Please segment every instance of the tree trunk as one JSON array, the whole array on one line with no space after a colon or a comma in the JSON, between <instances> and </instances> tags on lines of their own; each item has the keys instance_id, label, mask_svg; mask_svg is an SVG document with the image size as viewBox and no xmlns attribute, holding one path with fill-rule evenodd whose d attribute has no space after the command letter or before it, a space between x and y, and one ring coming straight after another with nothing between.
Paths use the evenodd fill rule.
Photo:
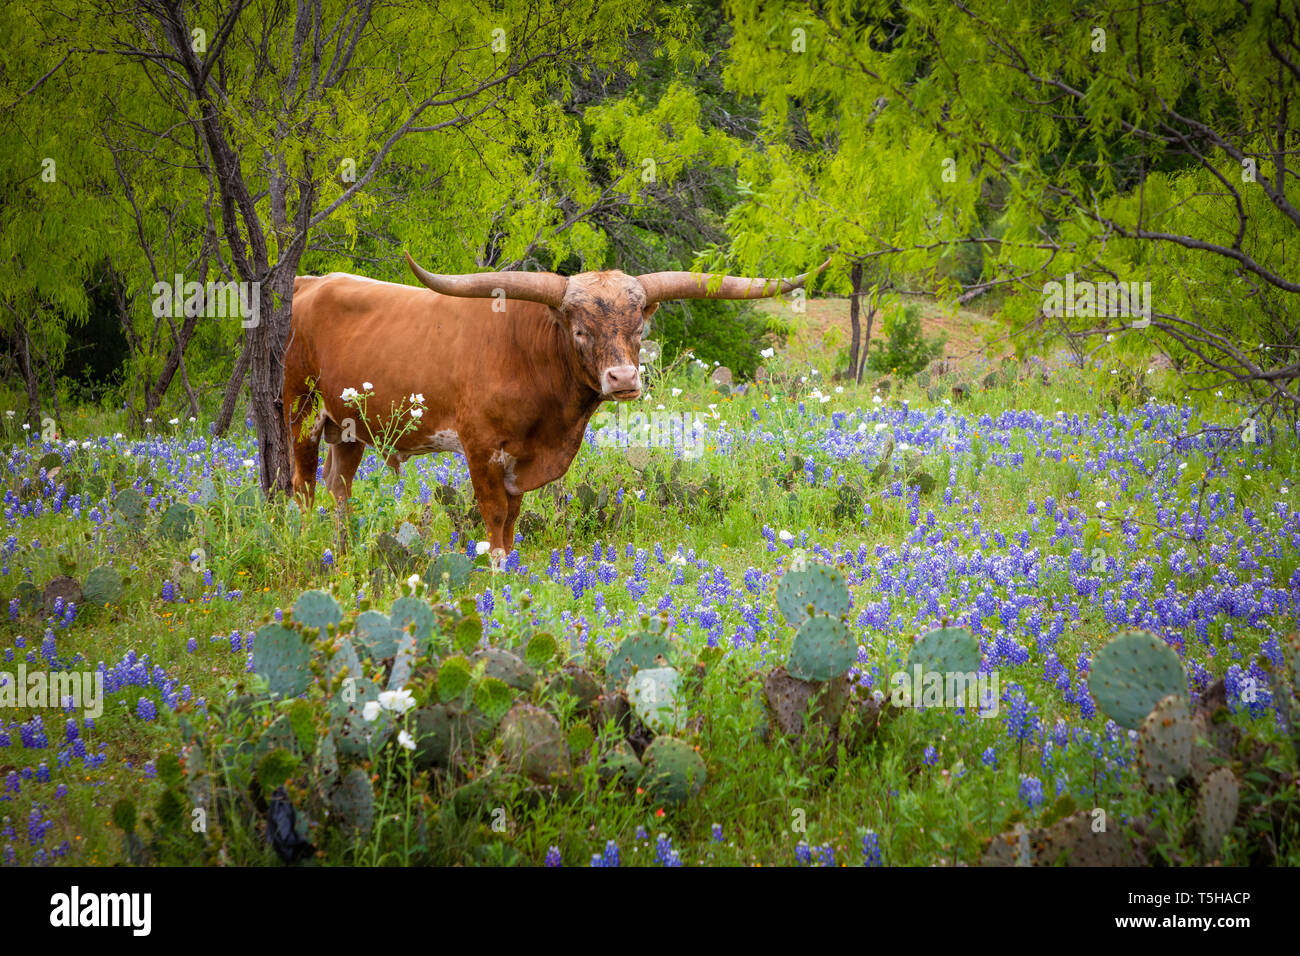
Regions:
<instances>
[{"instance_id":1,"label":"tree trunk","mask_svg":"<svg viewBox=\"0 0 1300 956\"><path fill-rule=\"evenodd\" d=\"M33 429L40 430L42 414L39 390L39 381L32 361L30 343L25 325L15 314L14 337L19 368L24 380L29 404L26 419Z\"/></svg>"},{"instance_id":2,"label":"tree trunk","mask_svg":"<svg viewBox=\"0 0 1300 956\"><path fill-rule=\"evenodd\" d=\"M861 334L860 315L860 298L862 279L862 265L859 261L852 266L850 274L852 286L850 304L851 339L849 361L846 377L852 379L856 377L860 382L859 363Z\"/></svg>"},{"instance_id":3,"label":"tree trunk","mask_svg":"<svg viewBox=\"0 0 1300 956\"><path fill-rule=\"evenodd\" d=\"M856 382L861 383L868 359L873 324L876 313L877 296L873 293L867 309L867 319L862 351L862 361L857 370Z\"/></svg>"},{"instance_id":4,"label":"tree trunk","mask_svg":"<svg viewBox=\"0 0 1300 956\"><path fill-rule=\"evenodd\" d=\"M284 381L283 357L287 346L292 315L293 285L299 257L289 252L271 269L269 281L262 284L259 291L260 312L258 324L252 330L253 359L250 366L251 405L258 438L262 487L269 496L277 490L287 495L292 491L292 464L289 434L283 410L282 396Z\"/></svg>"},{"instance_id":5,"label":"tree trunk","mask_svg":"<svg viewBox=\"0 0 1300 956\"><path fill-rule=\"evenodd\" d=\"M251 336L246 336L246 341L240 352L231 376L227 384L222 404L215 423L215 435L223 436L231 424L235 405L244 382L248 376L252 351L249 343Z\"/></svg>"}]
</instances>

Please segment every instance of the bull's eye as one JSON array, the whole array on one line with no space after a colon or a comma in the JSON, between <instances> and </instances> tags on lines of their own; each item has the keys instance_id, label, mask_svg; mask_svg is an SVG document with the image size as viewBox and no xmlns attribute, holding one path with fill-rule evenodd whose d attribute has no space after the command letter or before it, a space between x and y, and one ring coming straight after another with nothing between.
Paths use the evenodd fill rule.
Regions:
<instances>
[{"instance_id":1,"label":"bull's eye","mask_svg":"<svg viewBox=\"0 0 1300 956\"><path fill-rule=\"evenodd\" d=\"M575 341L579 344L585 343L587 337L585 332L576 329L573 333Z\"/></svg>"}]
</instances>

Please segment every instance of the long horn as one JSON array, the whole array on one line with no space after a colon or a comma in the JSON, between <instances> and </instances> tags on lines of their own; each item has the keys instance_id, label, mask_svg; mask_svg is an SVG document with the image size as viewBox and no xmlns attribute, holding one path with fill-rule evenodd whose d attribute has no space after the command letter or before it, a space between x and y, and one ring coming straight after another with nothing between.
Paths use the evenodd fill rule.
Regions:
<instances>
[{"instance_id":1,"label":"long horn","mask_svg":"<svg viewBox=\"0 0 1300 956\"><path fill-rule=\"evenodd\" d=\"M790 279L753 278L729 276L723 277L721 285L715 292L708 289L712 275L680 271L650 273L637 277L646 294L647 304L674 299L752 299L768 297L786 293L802 286L809 276L819 274L829 263L829 259L816 269Z\"/></svg>"},{"instance_id":2,"label":"long horn","mask_svg":"<svg viewBox=\"0 0 1300 956\"><path fill-rule=\"evenodd\" d=\"M430 289L441 294L460 297L490 298L497 294L496 290L503 290L507 299L526 300L542 303L558 308L563 300L569 281L557 274L516 271L486 272L458 275L433 274L419 266L407 252L406 257L411 269L420 282Z\"/></svg>"}]
</instances>

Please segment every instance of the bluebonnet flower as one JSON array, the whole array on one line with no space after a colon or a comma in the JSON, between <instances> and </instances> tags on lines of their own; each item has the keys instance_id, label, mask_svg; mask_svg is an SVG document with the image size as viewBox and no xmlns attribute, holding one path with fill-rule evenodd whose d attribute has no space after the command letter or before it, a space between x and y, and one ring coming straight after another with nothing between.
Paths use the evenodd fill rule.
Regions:
<instances>
[{"instance_id":1,"label":"bluebonnet flower","mask_svg":"<svg viewBox=\"0 0 1300 956\"><path fill-rule=\"evenodd\" d=\"M712 838L715 843L723 843L723 830L721 824L715 823L712 826Z\"/></svg>"},{"instance_id":2,"label":"bluebonnet flower","mask_svg":"<svg viewBox=\"0 0 1300 956\"><path fill-rule=\"evenodd\" d=\"M981 761L985 767L997 768L998 764L998 759L995 751L993 747L988 747L982 752Z\"/></svg>"},{"instance_id":3,"label":"bluebonnet flower","mask_svg":"<svg viewBox=\"0 0 1300 956\"><path fill-rule=\"evenodd\" d=\"M660 833L657 838L656 847L656 861L660 866L669 867L682 867L682 862L677 852L672 846L672 840L666 834Z\"/></svg>"},{"instance_id":4,"label":"bluebonnet flower","mask_svg":"<svg viewBox=\"0 0 1300 956\"><path fill-rule=\"evenodd\" d=\"M1027 805L1031 811L1036 810L1044 801L1045 797L1042 783L1038 778L1022 774L1019 792L1020 797Z\"/></svg>"},{"instance_id":5,"label":"bluebonnet flower","mask_svg":"<svg viewBox=\"0 0 1300 956\"><path fill-rule=\"evenodd\" d=\"M868 830L862 840L862 851L864 859L864 865L868 867L882 867L882 858L878 834L872 830Z\"/></svg>"},{"instance_id":6,"label":"bluebonnet flower","mask_svg":"<svg viewBox=\"0 0 1300 956\"><path fill-rule=\"evenodd\" d=\"M614 840L608 840L603 854L594 854L592 858L591 866L596 867L619 867L621 864L621 857L619 849Z\"/></svg>"},{"instance_id":7,"label":"bluebonnet flower","mask_svg":"<svg viewBox=\"0 0 1300 956\"><path fill-rule=\"evenodd\" d=\"M561 853L558 847L554 846L550 846L545 857L544 867L562 867Z\"/></svg>"},{"instance_id":8,"label":"bluebonnet flower","mask_svg":"<svg viewBox=\"0 0 1300 956\"><path fill-rule=\"evenodd\" d=\"M139 719L147 721L153 721L156 717L156 706L150 699L141 697L139 699L136 711L136 715Z\"/></svg>"}]
</instances>

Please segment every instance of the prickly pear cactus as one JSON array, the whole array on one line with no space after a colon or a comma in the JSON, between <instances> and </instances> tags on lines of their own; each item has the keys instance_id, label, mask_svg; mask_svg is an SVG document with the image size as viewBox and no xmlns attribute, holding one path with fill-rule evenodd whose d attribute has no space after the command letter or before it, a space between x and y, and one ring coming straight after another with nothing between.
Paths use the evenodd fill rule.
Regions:
<instances>
[{"instance_id":1,"label":"prickly pear cactus","mask_svg":"<svg viewBox=\"0 0 1300 956\"><path fill-rule=\"evenodd\" d=\"M539 783L551 783L568 772L569 765L566 740L557 721L547 712L529 704L517 703L502 719L499 732L502 742L505 762L513 771L522 773Z\"/></svg>"},{"instance_id":2,"label":"prickly pear cactus","mask_svg":"<svg viewBox=\"0 0 1300 956\"><path fill-rule=\"evenodd\" d=\"M981 663L979 642L969 630L965 628L950 627L929 632L921 637L911 649L907 662L907 669L910 673L918 665L926 672L967 674L977 672Z\"/></svg>"},{"instance_id":3,"label":"prickly pear cactus","mask_svg":"<svg viewBox=\"0 0 1300 956\"><path fill-rule=\"evenodd\" d=\"M146 504L142 494L134 488L127 488L117 493L114 499L113 508L122 521L134 526L138 529L146 511Z\"/></svg>"},{"instance_id":4,"label":"prickly pear cactus","mask_svg":"<svg viewBox=\"0 0 1300 956\"><path fill-rule=\"evenodd\" d=\"M331 815L337 818L340 824L347 829L364 835L369 833L374 820L374 796L370 779L366 772L360 768L353 768L342 779L339 785L332 793L330 799Z\"/></svg>"},{"instance_id":5,"label":"prickly pear cactus","mask_svg":"<svg viewBox=\"0 0 1300 956\"><path fill-rule=\"evenodd\" d=\"M551 678L547 685L548 693L552 695L563 693L573 697L577 702L577 711L581 714L587 714L594 708L600 695L600 686L589 672L579 666L570 664L565 666Z\"/></svg>"},{"instance_id":6,"label":"prickly pear cactus","mask_svg":"<svg viewBox=\"0 0 1300 956\"><path fill-rule=\"evenodd\" d=\"M317 630L321 636L326 635L329 625L337 625L342 619L342 613L337 603L329 593L321 590L310 590L302 594L295 603L293 608L286 618L286 622L297 628L312 628Z\"/></svg>"},{"instance_id":7,"label":"prickly pear cactus","mask_svg":"<svg viewBox=\"0 0 1300 956\"><path fill-rule=\"evenodd\" d=\"M1115 638L1097 653L1092 663L1089 678L1089 689L1099 708L1119 725L1131 729L1138 729L1145 718L1164 697L1171 695L1187 700L1187 688L1185 675L1176 653L1158 637L1147 632L1130 631Z\"/></svg>"},{"instance_id":8,"label":"prickly pear cactus","mask_svg":"<svg viewBox=\"0 0 1300 956\"><path fill-rule=\"evenodd\" d=\"M1198 799L1196 814L1196 826L1201 848L1208 857L1220 852L1223 840L1230 831L1237 815L1239 804L1239 786L1235 776L1229 768L1221 767L1210 774L1202 785Z\"/></svg>"},{"instance_id":9,"label":"prickly pear cactus","mask_svg":"<svg viewBox=\"0 0 1300 956\"><path fill-rule=\"evenodd\" d=\"M253 652L253 670L267 679L271 692L283 696L295 696L304 692L313 678L309 667L311 659L311 648L299 633L276 623L268 623L258 630Z\"/></svg>"},{"instance_id":10,"label":"prickly pear cactus","mask_svg":"<svg viewBox=\"0 0 1300 956\"><path fill-rule=\"evenodd\" d=\"M1035 852L1035 866L1127 867L1146 865L1146 858L1139 844L1116 820L1104 821L1095 815L1094 811L1084 810L1067 817L1047 828L1030 832L1030 840Z\"/></svg>"},{"instance_id":11,"label":"prickly pear cactus","mask_svg":"<svg viewBox=\"0 0 1300 956\"><path fill-rule=\"evenodd\" d=\"M674 653L672 645L666 635L645 631L630 634L622 641L606 665L606 694L612 694L622 689L633 672L638 669L650 668L673 662Z\"/></svg>"},{"instance_id":12,"label":"prickly pear cactus","mask_svg":"<svg viewBox=\"0 0 1300 956\"><path fill-rule=\"evenodd\" d=\"M121 575L112 566L104 565L95 568L88 574L83 589L83 598L89 603L100 607L120 604L123 596L124 589Z\"/></svg>"},{"instance_id":13,"label":"prickly pear cactus","mask_svg":"<svg viewBox=\"0 0 1300 956\"><path fill-rule=\"evenodd\" d=\"M857 661L857 646L845 624L836 617L817 615L804 621L794 638L786 667L792 676L802 680L825 681L844 676Z\"/></svg>"},{"instance_id":14,"label":"prickly pear cactus","mask_svg":"<svg viewBox=\"0 0 1300 956\"><path fill-rule=\"evenodd\" d=\"M537 674L519 658L510 652L499 648L490 647L476 652L469 658L474 665L481 661L486 661L485 676L495 678L516 689L527 691L531 690L538 680Z\"/></svg>"},{"instance_id":15,"label":"prickly pear cactus","mask_svg":"<svg viewBox=\"0 0 1300 956\"><path fill-rule=\"evenodd\" d=\"M644 767L629 744L620 740L612 749L601 756L597 766L597 772L600 777L608 781L631 783L639 779L643 772Z\"/></svg>"},{"instance_id":16,"label":"prickly pear cactus","mask_svg":"<svg viewBox=\"0 0 1300 956\"><path fill-rule=\"evenodd\" d=\"M431 563L424 579L427 585L435 591L446 587L453 593L467 584L473 567L473 562L465 555L457 553L448 553L441 555ZM447 582L443 581L444 573L447 577Z\"/></svg>"},{"instance_id":17,"label":"prickly pear cactus","mask_svg":"<svg viewBox=\"0 0 1300 956\"><path fill-rule=\"evenodd\" d=\"M380 687L372 681L352 671L339 689L328 702L332 732L339 752L351 756L369 756L372 750L381 747L393 733L393 721L390 712L379 710L372 721L366 719L367 704L378 705ZM332 671L340 659L344 656L337 653L331 663Z\"/></svg>"},{"instance_id":18,"label":"prickly pear cactus","mask_svg":"<svg viewBox=\"0 0 1300 956\"><path fill-rule=\"evenodd\" d=\"M1143 721L1138 743L1138 765L1145 784L1154 792L1165 792L1190 773L1193 749L1197 734L1197 728L1191 717L1186 703L1179 696L1169 695L1162 699Z\"/></svg>"},{"instance_id":19,"label":"prickly pear cactus","mask_svg":"<svg viewBox=\"0 0 1300 956\"><path fill-rule=\"evenodd\" d=\"M387 689L393 691L402 689L409 682L417 653L416 639L411 635L402 634L399 638L392 668L389 677Z\"/></svg>"},{"instance_id":20,"label":"prickly pear cactus","mask_svg":"<svg viewBox=\"0 0 1300 956\"><path fill-rule=\"evenodd\" d=\"M628 681L627 690L628 700L637 716L654 734L670 734L680 732L685 728L687 717L686 707L681 699L681 676L675 668L662 667L638 670Z\"/></svg>"},{"instance_id":21,"label":"prickly pear cactus","mask_svg":"<svg viewBox=\"0 0 1300 956\"><path fill-rule=\"evenodd\" d=\"M398 642L402 635L401 631L394 627L387 616L375 610L366 610L359 615L354 628L354 632L359 651L372 660L380 660L393 657L397 652Z\"/></svg>"},{"instance_id":22,"label":"prickly pear cactus","mask_svg":"<svg viewBox=\"0 0 1300 956\"><path fill-rule=\"evenodd\" d=\"M192 507L182 503L174 503L163 514L159 520L158 531L164 538L174 541L181 541L188 537L197 517L196 513Z\"/></svg>"},{"instance_id":23,"label":"prickly pear cactus","mask_svg":"<svg viewBox=\"0 0 1300 956\"><path fill-rule=\"evenodd\" d=\"M647 787L653 796L667 803L681 804L700 792L703 787L706 776L705 764L699 754L686 742L670 736L660 736L655 738L643 755Z\"/></svg>"},{"instance_id":24,"label":"prickly pear cactus","mask_svg":"<svg viewBox=\"0 0 1300 956\"><path fill-rule=\"evenodd\" d=\"M812 719L832 733L837 731L848 697L848 682L842 678L826 681L807 681L792 676L782 667L777 667L768 674L764 681L763 690L767 707L782 734L789 737L799 738L805 732L804 721L811 701L814 706Z\"/></svg>"},{"instance_id":25,"label":"prickly pear cactus","mask_svg":"<svg viewBox=\"0 0 1300 956\"><path fill-rule=\"evenodd\" d=\"M421 770L447 767L450 760L452 744L452 720L448 709L442 705L436 705L413 711L411 732L417 742L413 758L416 767Z\"/></svg>"},{"instance_id":26,"label":"prickly pear cactus","mask_svg":"<svg viewBox=\"0 0 1300 956\"><path fill-rule=\"evenodd\" d=\"M391 625L405 632L409 626L420 647L428 647L437 628L436 617L426 601L410 596L404 596L396 600L392 607L390 617Z\"/></svg>"},{"instance_id":27,"label":"prickly pear cactus","mask_svg":"<svg viewBox=\"0 0 1300 956\"><path fill-rule=\"evenodd\" d=\"M1093 811L1084 810L1066 817L1051 826L1029 829L1019 822L1011 831L993 837L987 846L981 862L981 866L1040 866L1121 867L1144 866L1147 862L1140 843L1116 822L1096 817Z\"/></svg>"},{"instance_id":28,"label":"prickly pear cactus","mask_svg":"<svg viewBox=\"0 0 1300 956\"><path fill-rule=\"evenodd\" d=\"M776 599L779 608L789 624L799 628L807 618L816 614L826 615L838 619L848 612L850 603L849 592L843 576L833 569L824 565L814 565L802 571L790 571L783 575L777 586Z\"/></svg>"}]
</instances>

